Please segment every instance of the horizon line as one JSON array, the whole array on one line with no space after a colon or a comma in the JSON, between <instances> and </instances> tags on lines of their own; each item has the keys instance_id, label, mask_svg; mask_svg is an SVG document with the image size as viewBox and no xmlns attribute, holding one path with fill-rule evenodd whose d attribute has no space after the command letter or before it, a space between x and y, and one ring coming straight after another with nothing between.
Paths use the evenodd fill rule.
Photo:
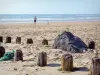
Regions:
<instances>
[{"instance_id":1,"label":"horizon line","mask_svg":"<svg viewBox=\"0 0 100 75\"><path fill-rule=\"evenodd\" d=\"M23 14L21 13L20 15L100 15L100 14L54 14L56 13L52 14ZM0 14L1 15L17 15L19 14Z\"/></svg>"}]
</instances>

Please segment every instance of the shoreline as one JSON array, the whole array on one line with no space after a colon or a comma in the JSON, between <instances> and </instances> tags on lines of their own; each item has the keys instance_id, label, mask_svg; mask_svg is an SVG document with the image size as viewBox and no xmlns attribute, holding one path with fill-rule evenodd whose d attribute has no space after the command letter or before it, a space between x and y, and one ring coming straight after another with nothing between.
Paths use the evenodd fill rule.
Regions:
<instances>
[{"instance_id":1,"label":"shoreline","mask_svg":"<svg viewBox=\"0 0 100 75\"><path fill-rule=\"evenodd\" d=\"M41 20L39 23L37 20L37 24L41 24L41 23L45 24L52 23L59 23L63 22L61 23L74 22L100 22L100 20L69 20L63 21L65 20L61 21L57 21L51 20L53 21L47 20ZM27 24L28 23L32 24L31 23L33 24L35 22L31 21L23 21L25 22L21 21L6 21L4 22L0 22L0 24L11 24L9 23L13 24L16 23L21 24L19 23L24 24L22 23L26 24L25 23Z\"/></svg>"}]
</instances>

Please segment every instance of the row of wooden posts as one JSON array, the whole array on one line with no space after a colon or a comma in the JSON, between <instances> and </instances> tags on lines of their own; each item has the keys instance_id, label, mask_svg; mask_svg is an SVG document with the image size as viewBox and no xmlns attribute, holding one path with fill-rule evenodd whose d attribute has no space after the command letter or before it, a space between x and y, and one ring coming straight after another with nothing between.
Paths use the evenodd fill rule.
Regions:
<instances>
[{"instance_id":1,"label":"row of wooden posts","mask_svg":"<svg viewBox=\"0 0 100 75\"><path fill-rule=\"evenodd\" d=\"M21 44L21 37L17 37L16 40L16 44ZM33 44L33 42L32 38L28 38L27 40L27 44ZM11 37L6 37L6 43L11 43ZM0 41L2 44L3 40L3 37L1 35L0 37Z\"/></svg>"},{"instance_id":2,"label":"row of wooden posts","mask_svg":"<svg viewBox=\"0 0 100 75\"><path fill-rule=\"evenodd\" d=\"M73 63L73 56L70 54L66 54L62 55L61 59L61 63L62 71L73 71L74 68ZM93 57L90 71L90 75L100 75L100 58L94 58ZM41 67L46 66L47 66L47 53L45 52L40 52L38 56L37 65ZM22 58L23 54L21 50L16 50L16 52L14 56L14 61L19 61L19 60L23 61L23 56Z\"/></svg>"},{"instance_id":3,"label":"row of wooden posts","mask_svg":"<svg viewBox=\"0 0 100 75\"><path fill-rule=\"evenodd\" d=\"M21 37L17 37L16 40L16 44L21 44ZM32 38L28 38L27 40L27 44L33 44L33 42ZM42 44L44 45L48 45L48 40L44 39L43 38ZM6 43L11 43L11 37L6 37ZM3 38L4 37L0 36L0 43L3 43Z\"/></svg>"},{"instance_id":4,"label":"row of wooden posts","mask_svg":"<svg viewBox=\"0 0 100 75\"><path fill-rule=\"evenodd\" d=\"M73 56L70 54L64 54L63 56L62 54L61 61L61 66L63 71L73 71L74 68L73 63ZM98 57L94 57L93 59L92 57L92 62L90 71L90 75L100 75L100 58ZM38 54L38 58L37 65L41 67L46 66L47 66L47 53L45 52L41 52ZM19 60L23 61L23 52L20 50L16 50L14 54L14 61L19 61ZM1 46L0 49L0 57L2 57L4 55L5 51L4 47Z\"/></svg>"},{"instance_id":5,"label":"row of wooden posts","mask_svg":"<svg viewBox=\"0 0 100 75\"><path fill-rule=\"evenodd\" d=\"M94 41L90 41L88 45L89 48L91 49L95 49L95 42ZM16 44L21 44L21 37L17 37L16 40ZM27 44L33 44L33 42L32 38L28 38L27 40ZM43 45L48 45L48 40L47 39L43 39L42 42ZM6 43L11 43L11 37L6 37ZM0 43L4 42L3 41L3 37L1 35L0 37Z\"/></svg>"},{"instance_id":6,"label":"row of wooden posts","mask_svg":"<svg viewBox=\"0 0 100 75\"><path fill-rule=\"evenodd\" d=\"M62 71L73 71L74 70L73 61L73 56L70 54L66 54L62 55L61 59L61 63ZM92 58L92 62L90 70L90 74L88 75L100 75L100 58ZM43 67L43 66L47 66L47 53L45 52L41 52L40 54L39 52L38 58L37 65Z\"/></svg>"}]
</instances>

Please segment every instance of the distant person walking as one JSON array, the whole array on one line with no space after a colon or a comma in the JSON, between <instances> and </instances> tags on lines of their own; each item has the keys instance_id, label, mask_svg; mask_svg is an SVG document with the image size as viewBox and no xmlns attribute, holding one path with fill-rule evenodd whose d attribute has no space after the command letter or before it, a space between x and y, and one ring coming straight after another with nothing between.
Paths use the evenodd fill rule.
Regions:
<instances>
[{"instance_id":1,"label":"distant person walking","mask_svg":"<svg viewBox=\"0 0 100 75\"><path fill-rule=\"evenodd\" d=\"M34 20L34 24L36 24L37 19L35 15Z\"/></svg>"}]
</instances>

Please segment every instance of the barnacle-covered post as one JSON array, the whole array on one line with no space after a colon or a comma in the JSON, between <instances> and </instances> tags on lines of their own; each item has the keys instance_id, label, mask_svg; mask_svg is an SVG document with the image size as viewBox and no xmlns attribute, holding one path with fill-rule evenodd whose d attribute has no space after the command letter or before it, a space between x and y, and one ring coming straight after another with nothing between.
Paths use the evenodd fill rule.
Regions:
<instances>
[{"instance_id":1,"label":"barnacle-covered post","mask_svg":"<svg viewBox=\"0 0 100 75\"><path fill-rule=\"evenodd\" d=\"M63 72L64 71L72 71L73 67L73 56L70 54L66 54L62 55L61 60L61 64Z\"/></svg>"}]
</instances>

